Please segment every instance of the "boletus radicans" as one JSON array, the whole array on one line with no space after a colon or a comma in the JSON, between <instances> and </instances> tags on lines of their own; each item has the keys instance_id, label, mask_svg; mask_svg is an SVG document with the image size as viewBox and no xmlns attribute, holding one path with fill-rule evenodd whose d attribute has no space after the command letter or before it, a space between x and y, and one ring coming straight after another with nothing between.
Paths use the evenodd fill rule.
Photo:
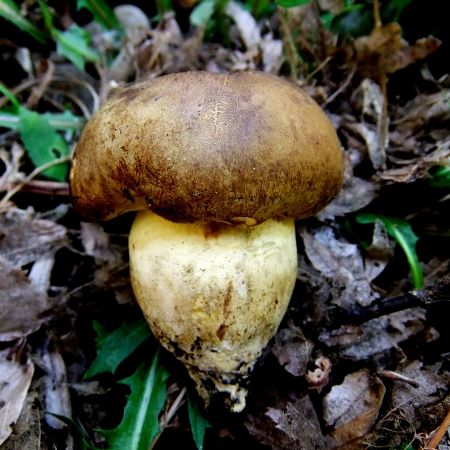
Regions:
<instances>
[{"instance_id":1,"label":"boletus radicans","mask_svg":"<svg viewBox=\"0 0 450 450\"><path fill-rule=\"evenodd\" d=\"M163 76L149 81L137 82L115 95L90 119L82 133L74 154L70 180L74 209L87 220L104 221L130 211L138 211L129 235L130 271L133 291L155 337L185 365L207 407L215 393L222 393L222 400L231 411L239 412L244 408L249 376L257 359L276 331L286 311L296 281L297 256L294 220L314 215L334 197L341 187L343 175L343 156L335 130L326 115L314 101L294 84L275 76L259 73L216 74L203 72L190 72Z\"/></svg>"}]
</instances>

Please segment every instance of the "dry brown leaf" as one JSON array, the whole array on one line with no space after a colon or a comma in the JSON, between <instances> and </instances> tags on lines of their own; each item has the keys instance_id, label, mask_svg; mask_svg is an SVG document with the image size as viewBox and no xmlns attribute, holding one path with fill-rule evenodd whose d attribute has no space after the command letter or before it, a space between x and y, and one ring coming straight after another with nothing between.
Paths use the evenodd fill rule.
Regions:
<instances>
[{"instance_id":1,"label":"dry brown leaf","mask_svg":"<svg viewBox=\"0 0 450 450\"><path fill-rule=\"evenodd\" d=\"M289 399L281 399L277 400L275 406L267 409L265 415L248 415L246 425L250 433L256 437L260 442L269 446L274 450L323 450L331 448L322 433L319 421L313 405L308 395L296 397L293 393Z\"/></svg>"},{"instance_id":2,"label":"dry brown leaf","mask_svg":"<svg viewBox=\"0 0 450 450\"><path fill-rule=\"evenodd\" d=\"M240 4L232 0L227 2L225 13L233 20L236 25L237 29L246 49L251 50L256 49L259 45L261 41L261 37L257 22L251 14Z\"/></svg>"},{"instance_id":3,"label":"dry brown leaf","mask_svg":"<svg viewBox=\"0 0 450 450\"><path fill-rule=\"evenodd\" d=\"M322 388L328 384L331 371L332 368L332 364L328 357L321 356L316 359L314 363L316 368L313 371L309 370L306 375L305 378L309 385L309 388L316 389L320 392Z\"/></svg>"},{"instance_id":4,"label":"dry brown leaf","mask_svg":"<svg viewBox=\"0 0 450 450\"><path fill-rule=\"evenodd\" d=\"M33 376L34 370L33 364L29 361L23 364L17 361L20 359L19 355L13 353L10 348L0 352L0 402L1 406L0 411L0 445L3 444L12 432L12 425L18 420Z\"/></svg>"},{"instance_id":5,"label":"dry brown leaf","mask_svg":"<svg viewBox=\"0 0 450 450\"><path fill-rule=\"evenodd\" d=\"M450 162L450 137L444 142L440 143L436 150L427 155L407 161L404 161L404 165L388 170L383 171L379 174L379 178L383 180L399 183L411 183L429 176L430 169L439 165L448 166Z\"/></svg>"},{"instance_id":6,"label":"dry brown leaf","mask_svg":"<svg viewBox=\"0 0 450 450\"><path fill-rule=\"evenodd\" d=\"M301 330L301 329L291 324L288 328L284 328L278 331L275 337L275 341L272 350L273 354L277 357L279 364L288 372L295 376L302 376L306 374L307 365L313 349L313 343L306 339Z\"/></svg>"},{"instance_id":7,"label":"dry brown leaf","mask_svg":"<svg viewBox=\"0 0 450 450\"><path fill-rule=\"evenodd\" d=\"M44 315L51 307L52 305L42 284L34 284L22 269L15 267L8 261L0 257L0 271L2 275L0 278L0 309L1 313L0 328L0 341L9 341L26 336L37 330L46 319ZM43 279L36 275L37 279Z\"/></svg>"},{"instance_id":8,"label":"dry brown leaf","mask_svg":"<svg viewBox=\"0 0 450 450\"><path fill-rule=\"evenodd\" d=\"M72 417L72 409L67 381L67 372L64 360L59 352L48 348L44 348L41 354L38 362L40 367L46 372L44 376L44 397L45 409L49 414L45 414L45 421L52 429L63 429L66 425L62 422L51 414L56 414L70 418Z\"/></svg>"},{"instance_id":9,"label":"dry brown leaf","mask_svg":"<svg viewBox=\"0 0 450 450\"><path fill-rule=\"evenodd\" d=\"M412 45L408 44L402 37L402 29L398 23L390 23L379 27L375 27L370 35L357 38L353 43L354 54L351 59L356 59L359 73L363 76L379 81L388 74L391 74L416 62L427 57L430 54L437 50L440 44L439 40L432 37L422 38ZM349 54L353 54L352 49Z\"/></svg>"},{"instance_id":10,"label":"dry brown leaf","mask_svg":"<svg viewBox=\"0 0 450 450\"><path fill-rule=\"evenodd\" d=\"M424 330L426 326L426 321L425 310L418 308L412 308L370 320L359 327L345 325L335 330L326 330L321 332L318 339L329 347L339 346L339 356L355 360L364 360L375 355L397 347L399 343L404 341Z\"/></svg>"},{"instance_id":11,"label":"dry brown leaf","mask_svg":"<svg viewBox=\"0 0 450 450\"><path fill-rule=\"evenodd\" d=\"M373 180L368 181L358 177L354 176L351 159L346 155L345 163L344 182L341 190L337 196L321 211L316 215L321 221L330 220L343 215L360 210L372 202L376 196L379 188L378 183Z\"/></svg>"},{"instance_id":12,"label":"dry brown leaf","mask_svg":"<svg viewBox=\"0 0 450 450\"><path fill-rule=\"evenodd\" d=\"M370 375L371 374L365 369L346 376L342 384L334 386L328 394L323 398L323 407L324 413L323 417L327 426L334 427L330 434L335 442L335 446L347 449L356 448L361 448L361 442L356 443L353 441L358 440L367 434L377 419L384 396L386 390L384 385L378 377Z\"/></svg>"},{"instance_id":13,"label":"dry brown leaf","mask_svg":"<svg viewBox=\"0 0 450 450\"><path fill-rule=\"evenodd\" d=\"M7 259L9 263L15 267L19 267L33 262L40 258L44 253L50 252L54 252L66 244L67 240L67 231L65 227L50 220L37 219L32 210L22 210L11 208L7 213L0 215L0 257Z\"/></svg>"},{"instance_id":14,"label":"dry brown leaf","mask_svg":"<svg viewBox=\"0 0 450 450\"><path fill-rule=\"evenodd\" d=\"M308 230L304 227L300 229L300 234L302 238L308 258L316 269L327 279L332 286L336 288L335 294L332 299L333 303L345 309L351 309L355 303L365 306L370 304L377 296L370 284L370 280L366 272L363 258L357 246L348 242L344 239L340 237L336 237L333 228L326 226L322 226L312 230Z\"/></svg>"},{"instance_id":15,"label":"dry brown leaf","mask_svg":"<svg viewBox=\"0 0 450 450\"><path fill-rule=\"evenodd\" d=\"M14 431L7 440L1 447L2 450L42 450L46 448L41 441L41 415L37 405L38 401L36 392L30 390L24 402L21 413L17 421L14 425Z\"/></svg>"},{"instance_id":16,"label":"dry brown leaf","mask_svg":"<svg viewBox=\"0 0 450 450\"><path fill-rule=\"evenodd\" d=\"M421 361L412 361L405 368L396 370L399 374L415 381L419 386L415 387L410 384L398 382L394 383L389 403L386 409L387 413L379 421L375 429L367 441L377 447L381 442L384 448L400 448L401 445L410 440L420 432L427 436L441 424L450 409L450 373L442 369L440 362L437 368L424 368Z\"/></svg>"}]
</instances>

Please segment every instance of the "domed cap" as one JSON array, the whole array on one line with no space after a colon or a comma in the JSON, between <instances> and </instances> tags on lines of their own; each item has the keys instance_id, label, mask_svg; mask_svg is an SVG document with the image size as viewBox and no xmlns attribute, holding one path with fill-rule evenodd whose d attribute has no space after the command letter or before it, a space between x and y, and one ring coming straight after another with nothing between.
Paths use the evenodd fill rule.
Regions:
<instances>
[{"instance_id":1,"label":"domed cap","mask_svg":"<svg viewBox=\"0 0 450 450\"><path fill-rule=\"evenodd\" d=\"M128 211L148 208L167 219L177 222L219 222L256 224L271 218L293 217L302 218L316 213L338 193L343 179L343 157L335 131L327 116L315 102L294 84L277 77L261 73L216 74L203 72L186 72L137 83L123 90L108 102L90 119L81 136L75 152L70 176L71 192L75 210L88 220L108 220Z\"/></svg>"}]
</instances>

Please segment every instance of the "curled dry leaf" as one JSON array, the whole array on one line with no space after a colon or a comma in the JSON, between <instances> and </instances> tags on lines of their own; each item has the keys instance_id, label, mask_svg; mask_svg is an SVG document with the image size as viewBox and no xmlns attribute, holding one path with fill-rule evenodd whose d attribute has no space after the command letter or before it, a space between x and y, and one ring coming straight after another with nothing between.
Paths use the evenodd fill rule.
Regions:
<instances>
[{"instance_id":1,"label":"curled dry leaf","mask_svg":"<svg viewBox=\"0 0 450 450\"><path fill-rule=\"evenodd\" d=\"M330 434L335 443L335 448L355 449L362 448L359 440L366 435L374 424L378 416L380 408L382 404L385 392L385 386L379 378L371 375L367 370L362 370L346 376L342 384L334 386L328 394L323 398L323 415L326 425L333 428Z\"/></svg>"},{"instance_id":2,"label":"curled dry leaf","mask_svg":"<svg viewBox=\"0 0 450 450\"><path fill-rule=\"evenodd\" d=\"M365 77L369 77L373 79L380 80L388 74L391 74L416 62L427 57L427 56L436 51L440 44L439 40L433 37L429 37L420 39L413 45L408 44L402 37L402 29L398 23L390 23L379 27L375 27L370 35L357 38L347 49L349 56L349 60L356 60L359 73Z\"/></svg>"},{"instance_id":3,"label":"curled dry leaf","mask_svg":"<svg viewBox=\"0 0 450 450\"><path fill-rule=\"evenodd\" d=\"M126 34L126 38L117 56L114 60L109 69L109 78L116 81L126 81L134 74L136 57L140 46L150 33L151 26L148 18L141 9L134 5L128 4L122 4L113 9Z\"/></svg>"},{"instance_id":4,"label":"curled dry leaf","mask_svg":"<svg viewBox=\"0 0 450 450\"><path fill-rule=\"evenodd\" d=\"M0 411L0 445L2 445L12 432L12 425L18 420L33 376L34 370L33 364L29 361L23 364L19 362L19 355L14 355L9 348L0 352L0 402L1 406Z\"/></svg>"},{"instance_id":5,"label":"curled dry leaf","mask_svg":"<svg viewBox=\"0 0 450 450\"><path fill-rule=\"evenodd\" d=\"M443 166L447 165L450 158L450 137L444 142L440 143L437 149L429 154L409 161L410 162L405 161L403 166L384 171L379 174L379 178L383 180L399 183L410 183L429 176L429 170L433 167L441 165Z\"/></svg>"},{"instance_id":6,"label":"curled dry leaf","mask_svg":"<svg viewBox=\"0 0 450 450\"><path fill-rule=\"evenodd\" d=\"M239 34L247 50L252 50L257 48L261 41L261 37L257 22L251 14L239 4L237 2L230 0L227 4L225 12L234 22L239 32Z\"/></svg>"},{"instance_id":7,"label":"curled dry leaf","mask_svg":"<svg viewBox=\"0 0 450 450\"><path fill-rule=\"evenodd\" d=\"M57 414L71 419L72 414L72 410L67 381L67 373L65 363L60 353L53 349L44 348L40 356L39 364L45 372L44 379L44 397L45 409L49 414L45 414L45 421L52 429L61 429L65 427L65 424L51 414Z\"/></svg>"},{"instance_id":8,"label":"curled dry leaf","mask_svg":"<svg viewBox=\"0 0 450 450\"><path fill-rule=\"evenodd\" d=\"M308 395L298 396L292 394L288 399L278 399L273 407L268 408L265 414L256 416L251 414L248 415L246 425L250 433L256 437L260 442L269 446L274 450L323 450L331 448L326 438L322 435L320 424L316 412L309 396Z\"/></svg>"},{"instance_id":9,"label":"curled dry leaf","mask_svg":"<svg viewBox=\"0 0 450 450\"><path fill-rule=\"evenodd\" d=\"M320 333L319 340L329 347L339 346L339 356L357 361L364 360L372 356L397 347L399 343L404 341L424 330L426 326L426 321L425 310L418 308L412 308L397 312L370 320L360 326L353 326L345 325L333 330L325 330Z\"/></svg>"},{"instance_id":10,"label":"curled dry leaf","mask_svg":"<svg viewBox=\"0 0 450 450\"><path fill-rule=\"evenodd\" d=\"M345 165L344 182L341 190L337 196L321 211L316 215L321 221L330 220L343 215L360 210L372 202L376 196L379 187L377 182L373 180L368 181L358 177L354 176L352 164L348 156L345 160Z\"/></svg>"},{"instance_id":11,"label":"curled dry leaf","mask_svg":"<svg viewBox=\"0 0 450 450\"><path fill-rule=\"evenodd\" d=\"M362 256L357 246L348 242L344 239L340 237L336 237L332 228L325 225L312 230L308 230L304 227L300 229L300 234L302 238L307 256L313 265L328 281L332 286L336 288L333 298L333 303L345 309L351 309L355 303L365 306L370 304L377 296L371 287L369 278L365 270L364 261Z\"/></svg>"},{"instance_id":12,"label":"curled dry leaf","mask_svg":"<svg viewBox=\"0 0 450 450\"><path fill-rule=\"evenodd\" d=\"M284 328L278 331L275 337L275 342L271 350L278 360L279 364L288 372L295 376L302 376L306 374L307 365L313 349L313 343L305 338L300 328L296 327L291 323L288 328Z\"/></svg>"},{"instance_id":13,"label":"curled dry leaf","mask_svg":"<svg viewBox=\"0 0 450 450\"><path fill-rule=\"evenodd\" d=\"M322 356L317 358L314 363L316 367L313 371L309 370L305 377L308 383L310 388L319 390L323 387L328 384L332 366L331 361L326 356Z\"/></svg>"}]
</instances>

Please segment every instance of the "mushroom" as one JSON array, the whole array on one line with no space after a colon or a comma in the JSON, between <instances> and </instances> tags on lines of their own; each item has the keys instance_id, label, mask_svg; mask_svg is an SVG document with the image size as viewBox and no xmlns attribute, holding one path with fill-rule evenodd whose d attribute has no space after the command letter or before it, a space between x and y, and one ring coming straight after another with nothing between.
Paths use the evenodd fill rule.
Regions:
<instances>
[{"instance_id":1,"label":"mushroom","mask_svg":"<svg viewBox=\"0 0 450 450\"><path fill-rule=\"evenodd\" d=\"M295 85L278 77L261 73L216 74L203 72L190 72L169 75L133 84L108 101L90 120L83 131L74 154L70 180L74 209L87 220L105 221L128 211L138 211L129 236L131 282L135 296L156 338L186 366L206 407L214 394L232 411L239 412L244 408L249 376L256 361L276 331L286 311L296 281L297 255L294 221L315 214L335 196L341 187L343 175L343 156L335 130L326 115L314 101Z\"/></svg>"}]
</instances>

